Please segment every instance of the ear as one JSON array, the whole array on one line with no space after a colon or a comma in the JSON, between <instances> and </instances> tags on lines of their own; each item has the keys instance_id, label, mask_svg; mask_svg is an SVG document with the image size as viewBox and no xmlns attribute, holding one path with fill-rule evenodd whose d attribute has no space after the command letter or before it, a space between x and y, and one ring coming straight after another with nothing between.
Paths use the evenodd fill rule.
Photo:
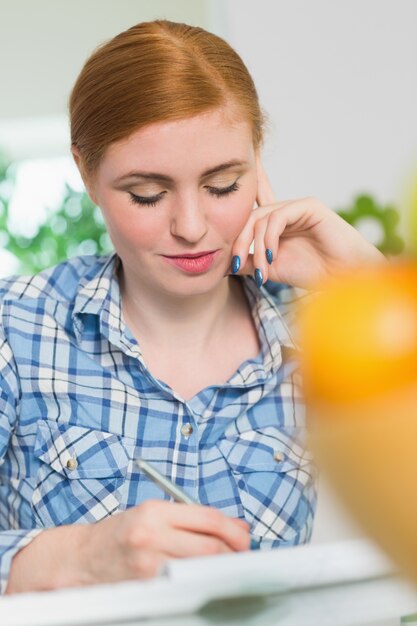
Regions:
<instances>
[{"instance_id":1,"label":"ear","mask_svg":"<svg viewBox=\"0 0 417 626\"><path fill-rule=\"evenodd\" d=\"M82 158L79 150L73 143L71 146L71 152L73 156L74 160L79 171L85 186L88 194L90 198L94 204L98 205L98 204L93 184L91 180L87 175L85 171Z\"/></svg>"}]
</instances>

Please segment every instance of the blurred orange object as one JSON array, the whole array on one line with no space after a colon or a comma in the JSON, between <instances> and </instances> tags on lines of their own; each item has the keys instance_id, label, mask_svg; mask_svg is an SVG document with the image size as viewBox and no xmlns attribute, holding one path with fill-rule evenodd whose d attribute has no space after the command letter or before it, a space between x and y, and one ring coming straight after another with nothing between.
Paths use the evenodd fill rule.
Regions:
<instances>
[{"instance_id":1,"label":"blurred orange object","mask_svg":"<svg viewBox=\"0 0 417 626\"><path fill-rule=\"evenodd\" d=\"M360 270L354 274L341 275L337 283L324 284L320 295L309 308L302 320L302 345L305 356L304 363L309 396L328 401L344 403L369 398L388 391L401 388L417 380L417 265L402 265L379 266Z\"/></svg>"},{"instance_id":2,"label":"blurred orange object","mask_svg":"<svg viewBox=\"0 0 417 626\"><path fill-rule=\"evenodd\" d=\"M316 451L318 461L341 496L363 526L397 562L403 570L417 582L417 264L405 263L362 269L320 286L320 293L300 314L300 339L305 392L308 406L312 448Z\"/></svg>"}]
</instances>

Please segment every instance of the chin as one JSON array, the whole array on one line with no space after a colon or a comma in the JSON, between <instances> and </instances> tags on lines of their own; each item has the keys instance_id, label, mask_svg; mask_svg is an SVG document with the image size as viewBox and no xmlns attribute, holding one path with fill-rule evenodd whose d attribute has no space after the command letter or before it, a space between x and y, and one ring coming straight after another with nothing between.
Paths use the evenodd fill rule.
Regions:
<instances>
[{"instance_id":1,"label":"chin","mask_svg":"<svg viewBox=\"0 0 417 626\"><path fill-rule=\"evenodd\" d=\"M179 297L188 297L204 295L213 291L225 280L224 275L225 271L217 271L204 274L196 275L185 275L169 281L164 281L163 289L168 294Z\"/></svg>"}]
</instances>

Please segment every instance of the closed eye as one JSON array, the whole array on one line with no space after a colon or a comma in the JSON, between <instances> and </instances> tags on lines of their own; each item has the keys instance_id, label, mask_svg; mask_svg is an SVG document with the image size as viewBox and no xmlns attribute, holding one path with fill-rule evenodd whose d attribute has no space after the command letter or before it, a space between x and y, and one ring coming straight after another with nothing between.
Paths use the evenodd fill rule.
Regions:
<instances>
[{"instance_id":1,"label":"closed eye","mask_svg":"<svg viewBox=\"0 0 417 626\"><path fill-rule=\"evenodd\" d=\"M139 196L131 192L129 192L130 199L132 203L137 204L144 206L154 206L161 201L163 197L166 192L164 191L157 195L148 197L144 196ZM207 191L213 196L218 197L225 196L238 190L240 187L237 180L229 186L224 188L220 188L208 186L206 186Z\"/></svg>"},{"instance_id":2,"label":"closed eye","mask_svg":"<svg viewBox=\"0 0 417 626\"><path fill-rule=\"evenodd\" d=\"M163 196L166 192L161 192L159 195L147 197L139 196L131 192L129 192L130 199L132 203L137 204L144 206L154 206L161 200Z\"/></svg>"},{"instance_id":3,"label":"closed eye","mask_svg":"<svg viewBox=\"0 0 417 626\"><path fill-rule=\"evenodd\" d=\"M233 192L238 190L240 187L236 180L233 184L228 187L224 188L209 187L209 186L206 187L210 194L218 197L221 196L225 196Z\"/></svg>"}]
</instances>

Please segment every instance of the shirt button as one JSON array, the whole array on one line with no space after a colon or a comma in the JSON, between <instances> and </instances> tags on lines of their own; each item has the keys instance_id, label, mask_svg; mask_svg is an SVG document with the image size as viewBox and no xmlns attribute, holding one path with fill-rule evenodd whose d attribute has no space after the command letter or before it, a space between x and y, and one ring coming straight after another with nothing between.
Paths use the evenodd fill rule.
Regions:
<instances>
[{"instance_id":1,"label":"shirt button","mask_svg":"<svg viewBox=\"0 0 417 626\"><path fill-rule=\"evenodd\" d=\"M76 458L70 458L66 463L66 465L67 469L71 471L76 469L78 465Z\"/></svg>"},{"instance_id":2,"label":"shirt button","mask_svg":"<svg viewBox=\"0 0 417 626\"><path fill-rule=\"evenodd\" d=\"M275 450L273 454L273 457L276 462L283 462L284 460L284 453L279 450Z\"/></svg>"},{"instance_id":3,"label":"shirt button","mask_svg":"<svg viewBox=\"0 0 417 626\"><path fill-rule=\"evenodd\" d=\"M181 428L181 432L184 437L189 437L193 432L193 426L189 423L185 423Z\"/></svg>"}]
</instances>

